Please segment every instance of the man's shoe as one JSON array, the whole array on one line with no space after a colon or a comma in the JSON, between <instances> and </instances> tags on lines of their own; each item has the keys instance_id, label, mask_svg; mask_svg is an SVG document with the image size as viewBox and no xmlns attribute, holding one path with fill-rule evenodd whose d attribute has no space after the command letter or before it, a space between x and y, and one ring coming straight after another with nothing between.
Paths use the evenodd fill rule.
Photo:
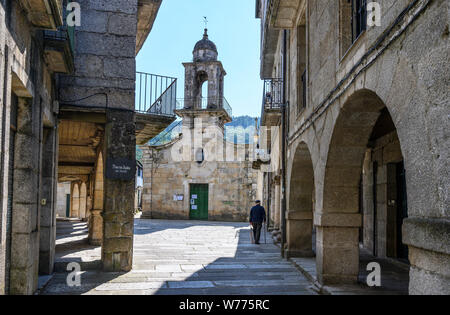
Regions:
<instances>
[{"instance_id":1,"label":"man's shoe","mask_svg":"<svg viewBox=\"0 0 450 315\"><path fill-rule=\"evenodd\" d=\"M261 243L257 242L254 244L261 245L259 244Z\"/></svg>"}]
</instances>

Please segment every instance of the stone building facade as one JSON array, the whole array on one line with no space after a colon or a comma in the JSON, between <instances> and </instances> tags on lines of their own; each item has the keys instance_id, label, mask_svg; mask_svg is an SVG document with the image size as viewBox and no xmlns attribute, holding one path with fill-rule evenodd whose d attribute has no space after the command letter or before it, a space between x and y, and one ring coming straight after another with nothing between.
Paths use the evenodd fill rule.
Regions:
<instances>
[{"instance_id":1,"label":"stone building facade","mask_svg":"<svg viewBox=\"0 0 450 315\"><path fill-rule=\"evenodd\" d=\"M135 152L136 138L140 135L135 123L140 120L140 126L155 125L155 134L145 135L151 138L173 121L174 117L160 117L148 109L144 114L135 112L136 55L150 31L162 1L122 0L118 1L94 0L77 0L81 8L81 26L70 27L66 22L68 0L20 0L4 1L0 3L0 122L1 153L0 218L0 294L32 294L37 290L38 276L53 273L56 231L56 211L58 204L58 183L68 183L60 186L64 198L68 197L64 187L70 185L70 216L89 221L90 243L102 245L102 261L104 270L129 271L132 265L135 176ZM119 176L115 171L118 167L129 171Z\"/></svg>"},{"instance_id":2,"label":"stone building facade","mask_svg":"<svg viewBox=\"0 0 450 315\"><path fill-rule=\"evenodd\" d=\"M51 255L50 247L54 240L52 230L54 226L51 217L54 206L54 192L56 177L57 118L55 114L54 102L57 93L54 78L55 71L62 71L48 58L51 48L51 34L36 30L36 28L53 29L62 24L61 4L55 3L52 14L32 15L31 11L42 12L44 8L36 3L35 7L22 6L24 1L1 1L0 6L0 53L1 145L0 230L0 294L11 293L32 293L37 285L38 272L48 272Z\"/></svg>"},{"instance_id":3,"label":"stone building facade","mask_svg":"<svg viewBox=\"0 0 450 315\"><path fill-rule=\"evenodd\" d=\"M277 166L264 169L260 162L261 193L274 214L273 227L281 230L282 252L287 257L315 255L318 279L322 284L352 283L358 280L360 244L375 256L395 259L409 265L409 294L450 294L450 217L448 203L448 104L449 42L448 1L438 0L375 1L381 9L379 26L372 26L371 11L365 7L366 1L311 1L257 0L257 15L261 20L262 39L261 76L267 85L263 103L262 124L270 128L262 134L280 133L280 143L272 141L265 149L270 151L272 164L281 158ZM277 82L281 82L281 92L277 99Z\"/></svg>"},{"instance_id":4,"label":"stone building facade","mask_svg":"<svg viewBox=\"0 0 450 315\"><path fill-rule=\"evenodd\" d=\"M175 112L183 119L181 133L175 136L171 142L157 146L142 146L144 171L143 213L142 218L187 220L188 219L247 222L249 211L256 196L256 172L252 170L253 146L248 144L237 144L226 141L224 135L224 124L231 121L231 110L223 94L225 71L221 62L217 60L218 53L215 45L208 38L206 29L203 39L196 44L193 53L193 62L185 63L185 99L179 102L183 106Z\"/></svg>"}]
</instances>

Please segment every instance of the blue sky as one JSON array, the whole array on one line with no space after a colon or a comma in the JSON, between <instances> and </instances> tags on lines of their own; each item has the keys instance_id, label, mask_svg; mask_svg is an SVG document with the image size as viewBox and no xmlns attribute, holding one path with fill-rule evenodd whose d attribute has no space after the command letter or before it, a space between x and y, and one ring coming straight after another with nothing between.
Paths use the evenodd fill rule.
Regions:
<instances>
[{"instance_id":1,"label":"blue sky","mask_svg":"<svg viewBox=\"0 0 450 315\"><path fill-rule=\"evenodd\" d=\"M260 79L260 20L255 18L255 0L163 0L161 7L152 30L137 58L137 71L169 76L178 78L178 97L183 98L184 84L184 68L181 63L192 61L192 53L195 43L202 38L204 27L203 16L208 16L208 27L209 39L215 43L218 49L219 58L228 74L225 78L225 96L232 107L234 116L248 115L254 117L260 117L263 84Z\"/></svg>"}]
</instances>

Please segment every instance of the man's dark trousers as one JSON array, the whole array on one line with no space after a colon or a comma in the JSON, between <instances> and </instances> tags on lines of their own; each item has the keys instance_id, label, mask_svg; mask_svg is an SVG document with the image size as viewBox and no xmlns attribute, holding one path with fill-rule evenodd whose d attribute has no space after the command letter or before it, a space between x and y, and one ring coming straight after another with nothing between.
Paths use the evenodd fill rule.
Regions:
<instances>
[{"instance_id":1,"label":"man's dark trousers","mask_svg":"<svg viewBox=\"0 0 450 315\"><path fill-rule=\"evenodd\" d=\"M263 223L257 223L253 222L252 224L253 228L254 238L256 244L258 244L260 240L261 231Z\"/></svg>"}]
</instances>

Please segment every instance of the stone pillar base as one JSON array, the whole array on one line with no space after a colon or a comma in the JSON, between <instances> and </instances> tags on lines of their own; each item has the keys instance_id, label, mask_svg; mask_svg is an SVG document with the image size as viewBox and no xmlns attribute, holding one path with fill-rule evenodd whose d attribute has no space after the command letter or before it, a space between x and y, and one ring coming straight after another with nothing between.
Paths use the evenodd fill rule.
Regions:
<instances>
[{"instance_id":1,"label":"stone pillar base","mask_svg":"<svg viewBox=\"0 0 450 315\"><path fill-rule=\"evenodd\" d=\"M299 250L292 250L288 249L285 251L285 255L286 259L293 258L311 257L315 257L315 253L311 250L303 250L305 251Z\"/></svg>"},{"instance_id":2,"label":"stone pillar base","mask_svg":"<svg viewBox=\"0 0 450 315\"><path fill-rule=\"evenodd\" d=\"M101 214L103 210L95 210L95 209L91 211L91 212L89 220L89 243L92 245L96 246L100 246L102 245L103 235L103 219Z\"/></svg>"},{"instance_id":3,"label":"stone pillar base","mask_svg":"<svg viewBox=\"0 0 450 315\"><path fill-rule=\"evenodd\" d=\"M412 295L450 295L450 258L450 221L445 219L409 218L404 220L402 235L403 233L403 242L408 245L409 251L409 258L411 265L410 272L409 293Z\"/></svg>"},{"instance_id":4,"label":"stone pillar base","mask_svg":"<svg viewBox=\"0 0 450 315\"><path fill-rule=\"evenodd\" d=\"M288 258L293 257L314 257L314 253L312 249L312 239L313 219L312 212L290 211L287 214L287 249L284 255Z\"/></svg>"},{"instance_id":5,"label":"stone pillar base","mask_svg":"<svg viewBox=\"0 0 450 315\"><path fill-rule=\"evenodd\" d=\"M133 245L133 238L112 238L110 239L105 239L103 245L102 252L103 270L106 272L126 272L131 271L132 267L132 257L133 253L132 249Z\"/></svg>"},{"instance_id":6,"label":"stone pillar base","mask_svg":"<svg viewBox=\"0 0 450 315\"><path fill-rule=\"evenodd\" d=\"M320 283L324 285L331 284L350 284L358 282L359 266L359 227L361 224L361 214L316 214L315 219L315 223L317 227L317 246L316 250L317 258L317 276Z\"/></svg>"}]
</instances>

